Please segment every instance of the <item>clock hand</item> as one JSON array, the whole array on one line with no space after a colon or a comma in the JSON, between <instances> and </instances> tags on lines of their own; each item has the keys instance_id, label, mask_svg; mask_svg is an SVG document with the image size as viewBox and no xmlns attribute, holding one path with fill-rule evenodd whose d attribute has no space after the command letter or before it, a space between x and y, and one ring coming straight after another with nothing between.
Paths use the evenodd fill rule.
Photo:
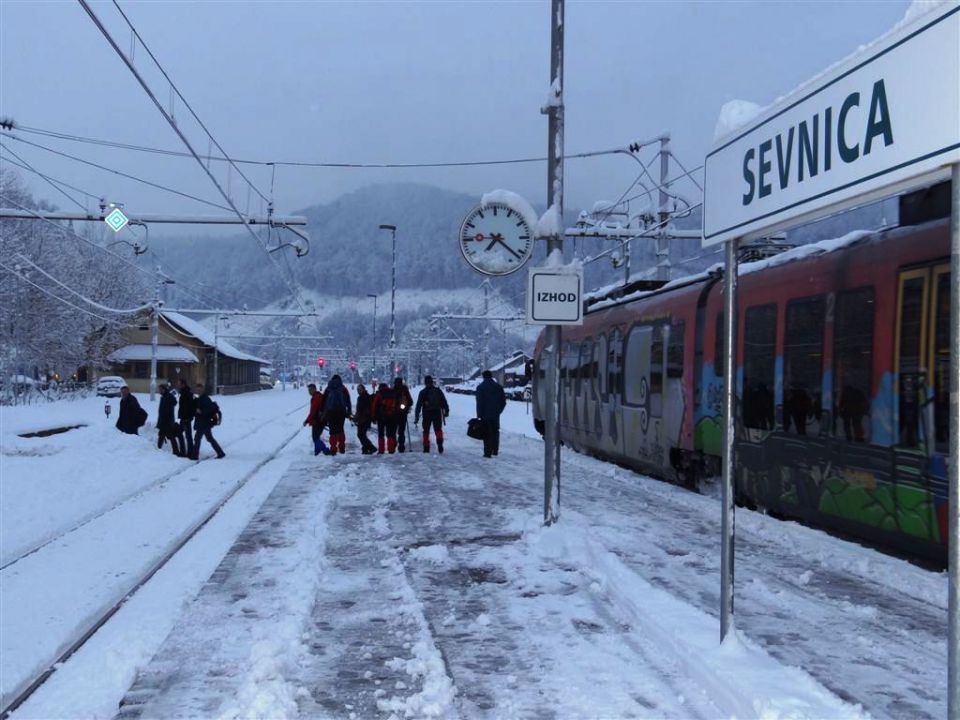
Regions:
<instances>
[{"instance_id":1,"label":"clock hand","mask_svg":"<svg viewBox=\"0 0 960 720\"><path fill-rule=\"evenodd\" d=\"M497 236L496 241L503 245L513 256L520 260L521 256L517 252L504 242L500 236Z\"/></svg>"},{"instance_id":2,"label":"clock hand","mask_svg":"<svg viewBox=\"0 0 960 720\"><path fill-rule=\"evenodd\" d=\"M494 233L490 235L492 239L489 245L485 249L485 251L490 251L495 245L498 241L502 242L501 234Z\"/></svg>"}]
</instances>

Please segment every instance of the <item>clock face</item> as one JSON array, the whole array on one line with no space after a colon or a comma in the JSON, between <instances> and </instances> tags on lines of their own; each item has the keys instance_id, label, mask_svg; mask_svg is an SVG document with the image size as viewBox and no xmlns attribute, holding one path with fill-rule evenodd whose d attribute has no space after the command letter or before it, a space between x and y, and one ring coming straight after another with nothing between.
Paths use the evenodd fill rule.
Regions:
<instances>
[{"instance_id":1,"label":"clock face","mask_svg":"<svg viewBox=\"0 0 960 720\"><path fill-rule=\"evenodd\" d=\"M474 208L466 217L460 230L459 243L462 254L469 264L482 273L490 275L506 275L520 269L532 255L534 243L532 230L522 216L503 203L492 203L486 206Z\"/></svg>"}]
</instances>

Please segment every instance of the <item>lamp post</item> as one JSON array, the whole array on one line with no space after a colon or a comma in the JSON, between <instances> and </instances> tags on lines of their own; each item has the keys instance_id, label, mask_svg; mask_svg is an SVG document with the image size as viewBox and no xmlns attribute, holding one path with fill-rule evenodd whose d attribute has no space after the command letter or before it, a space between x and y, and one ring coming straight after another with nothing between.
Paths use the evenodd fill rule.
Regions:
<instances>
[{"instance_id":1,"label":"lamp post","mask_svg":"<svg viewBox=\"0 0 960 720\"><path fill-rule=\"evenodd\" d=\"M378 229L385 230L390 230L392 237L392 268L391 291L391 318L389 347L391 351L391 357L392 369L396 369L396 358L394 355L394 350L396 343L395 320L395 304L396 282L396 234L397 226L388 224L381 224Z\"/></svg>"},{"instance_id":2,"label":"lamp post","mask_svg":"<svg viewBox=\"0 0 960 720\"><path fill-rule=\"evenodd\" d=\"M377 361L376 357L377 341L377 306L378 296L375 294L368 294L367 296L373 299L374 303L373 337L373 361L374 375L377 371Z\"/></svg>"}]
</instances>

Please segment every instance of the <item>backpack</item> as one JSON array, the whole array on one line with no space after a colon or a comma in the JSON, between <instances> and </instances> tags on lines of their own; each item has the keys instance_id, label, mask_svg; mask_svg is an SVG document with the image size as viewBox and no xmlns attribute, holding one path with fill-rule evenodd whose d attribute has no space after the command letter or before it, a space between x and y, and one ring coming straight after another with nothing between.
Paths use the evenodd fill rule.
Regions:
<instances>
[{"instance_id":1,"label":"backpack","mask_svg":"<svg viewBox=\"0 0 960 720\"><path fill-rule=\"evenodd\" d=\"M427 412L434 413L442 410L442 397L439 388L432 386L424 390L423 403L422 408L425 414Z\"/></svg>"},{"instance_id":2,"label":"backpack","mask_svg":"<svg viewBox=\"0 0 960 720\"><path fill-rule=\"evenodd\" d=\"M346 405L342 387L328 388L324 401L323 411L328 414L334 411L345 411Z\"/></svg>"},{"instance_id":3,"label":"backpack","mask_svg":"<svg viewBox=\"0 0 960 720\"><path fill-rule=\"evenodd\" d=\"M383 392L380 399L379 405L380 413L383 418L387 418L396 414L398 407L395 391L391 389Z\"/></svg>"}]
</instances>

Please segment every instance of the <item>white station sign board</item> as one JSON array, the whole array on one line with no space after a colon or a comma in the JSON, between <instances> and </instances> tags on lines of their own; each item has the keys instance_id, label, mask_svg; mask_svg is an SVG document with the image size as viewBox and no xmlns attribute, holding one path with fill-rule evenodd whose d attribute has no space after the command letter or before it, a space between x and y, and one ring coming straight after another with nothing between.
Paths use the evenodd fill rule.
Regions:
<instances>
[{"instance_id":1,"label":"white station sign board","mask_svg":"<svg viewBox=\"0 0 960 720\"><path fill-rule=\"evenodd\" d=\"M703 246L780 230L817 216L865 202L947 176L950 164L960 161L960 5L948 3L885 37L770 108L745 127L720 140L706 158Z\"/></svg>"},{"instance_id":2,"label":"white station sign board","mask_svg":"<svg viewBox=\"0 0 960 720\"><path fill-rule=\"evenodd\" d=\"M581 268L575 270L570 268L541 268L531 268L529 273L527 299L527 323L539 325L583 325L583 272Z\"/></svg>"}]
</instances>

